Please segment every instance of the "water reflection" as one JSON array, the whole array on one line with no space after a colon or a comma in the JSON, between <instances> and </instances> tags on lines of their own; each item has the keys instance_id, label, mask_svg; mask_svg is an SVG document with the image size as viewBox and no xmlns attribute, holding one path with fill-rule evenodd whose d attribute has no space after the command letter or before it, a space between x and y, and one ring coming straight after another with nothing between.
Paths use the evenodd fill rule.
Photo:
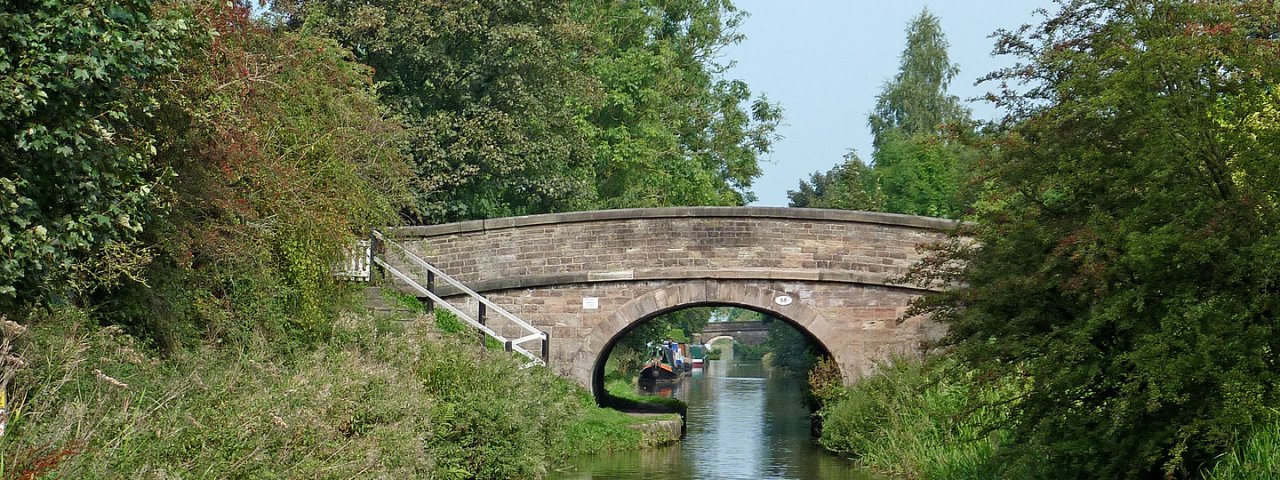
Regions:
<instances>
[{"instance_id":1,"label":"water reflection","mask_svg":"<svg viewBox=\"0 0 1280 480\"><path fill-rule=\"evenodd\" d=\"M687 436L680 445L661 449L581 458L571 470L553 478L574 479L634 479L638 480L699 478L730 479L846 479L867 480L872 478L853 469L850 463L820 450L811 438L808 412L802 400L801 380L764 369L760 364L734 362L728 354L725 360L709 361L706 369L679 383L657 386L659 394L668 393L688 403Z\"/></svg>"}]
</instances>

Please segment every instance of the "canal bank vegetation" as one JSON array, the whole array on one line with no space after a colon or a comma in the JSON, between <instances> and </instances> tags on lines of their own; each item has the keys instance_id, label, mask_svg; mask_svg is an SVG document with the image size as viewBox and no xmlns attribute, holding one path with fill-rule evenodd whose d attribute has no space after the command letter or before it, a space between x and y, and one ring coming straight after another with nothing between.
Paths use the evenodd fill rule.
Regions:
<instances>
[{"instance_id":1,"label":"canal bank vegetation","mask_svg":"<svg viewBox=\"0 0 1280 480\"><path fill-rule=\"evenodd\" d=\"M840 384L838 373L823 375L834 365L820 364L810 375L814 395L821 406L817 413L822 425L819 442L826 450L855 459L859 466L875 473L895 478L947 479L1024 478L1012 472L998 470L991 463L995 448L1008 439L1008 432L998 427L1007 417L1007 411L998 404L1012 392L1011 386L983 384L958 369L955 362L943 359L927 362L915 357L899 357L881 366L877 373L846 387Z\"/></svg>"},{"instance_id":2,"label":"canal bank vegetation","mask_svg":"<svg viewBox=\"0 0 1280 480\"><path fill-rule=\"evenodd\" d=\"M927 314L948 327L948 335L930 350L945 358L939 378L916 367L888 368L852 388L872 400L846 399L825 407L827 421L838 425L824 442L859 457L906 447L934 451L932 438L985 436L938 450L947 457L941 478L964 474L969 465L1002 478L1277 478L1276 409L1280 407L1280 312L1280 147L1276 7L1272 1L1081 1L1061 2L1041 23L997 35L997 52L1014 56L1020 64L988 76L996 90L988 97L1007 112L1004 119L968 141L983 152L965 174L972 200L953 239L929 248L926 260L906 280L922 286L944 284L951 288L922 298L910 314ZM882 96L892 101L894 83L931 78L920 69L935 64L904 55L902 73ZM919 102L896 109L894 118L939 118L940 111L916 111ZM865 436L839 425L902 434ZM957 418L942 430L927 417ZM905 404L907 419L888 414ZM923 82L918 87L937 92L938 83ZM938 145L964 138L941 136Z\"/></svg>"},{"instance_id":3,"label":"canal bank vegetation","mask_svg":"<svg viewBox=\"0 0 1280 480\"><path fill-rule=\"evenodd\" d=\"M132 477L198 476L203 478L372 476L454 478L537 478L571 455L638 448L642 441L636 417L597 407L587 391L541 368L520 370L518 360L501 351L494 352L439 337L427 318L411 321L346 314L334 323L331 340L284 357L262 336L231 349L208 345L161 358L117 327L100 327L81 311L60 309L41 317L28 328L6 323L6 344L17 345L24 367L15 379L17 402L0 445L7 474L14 478L63 477L97 478L123 474Z\"/></svg>"}]
</instances>

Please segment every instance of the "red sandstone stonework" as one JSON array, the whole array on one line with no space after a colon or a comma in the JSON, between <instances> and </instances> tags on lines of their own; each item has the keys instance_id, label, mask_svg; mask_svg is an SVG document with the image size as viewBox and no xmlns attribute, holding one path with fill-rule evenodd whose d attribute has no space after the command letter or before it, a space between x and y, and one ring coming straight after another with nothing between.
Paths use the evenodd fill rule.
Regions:
<instances>
[{"instance_id":1,"label":"red sandstone stonework","mask_svg":"<svg viewBox=\"0 0 1280 480\"><path fill-rule=\"evenodd\" d=\"M921 256L916 246L940 239L955 223L942 219L876 213L761 207L696 207L620 210L529 216L400 229L392 232L409 249L518 316L551 334L550 368L591 387L594 373L603 363L602 354L629 326L668 310L707 304L735 305L763 311L792 322L813 336L833 355L847 377L856 377L890 354L917 350L922 341L940 336L943 329L924 318L901 318L909 301L924 292L892 281ZM598 298L598 309L584 309L583 298ZM778 296L791 297L791 304L779 304Z\"/></svg>"}]
</instances>

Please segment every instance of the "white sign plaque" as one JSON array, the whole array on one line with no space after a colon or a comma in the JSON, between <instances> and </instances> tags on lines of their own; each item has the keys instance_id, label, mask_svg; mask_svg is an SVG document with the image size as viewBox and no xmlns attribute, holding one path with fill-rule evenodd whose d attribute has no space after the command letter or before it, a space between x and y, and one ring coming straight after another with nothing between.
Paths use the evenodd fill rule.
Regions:
<instances>
[{"instance_id":1,"label":"white sign plaque","mask_svg":"<svg viewBox=\"0 0 1280 480\"><path fill-rule=\"evenodd\" d=\"M782 306L786 306L791 304L793 300L790 296L786 295L779 295L774 298L774 302L778 305Z\"/></svg>"},{"instance_id":2,"label":"white sign plaque","mask_svg":"<svg viewBox=\"0 0 1280 480\"><path fill-rule=\"evenodd\" d=\"M595 297L583 297L582 302L582 308L585 310L595 310L599 309L599 298Z\"/></svg>"}]
</instances>

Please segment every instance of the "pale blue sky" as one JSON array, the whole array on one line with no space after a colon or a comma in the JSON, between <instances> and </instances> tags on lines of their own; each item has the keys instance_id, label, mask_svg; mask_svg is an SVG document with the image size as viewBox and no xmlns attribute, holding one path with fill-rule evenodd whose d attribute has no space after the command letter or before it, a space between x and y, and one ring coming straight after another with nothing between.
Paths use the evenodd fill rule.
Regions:
<instances>
[{"instance_id":1,"label":"pale blue sky","mask_svg":"<svg viewBox=\"0 0 1280 480\"><path fill-rule=\"evenodd\" d=\"M739 30L747 40L724 51L721 60L737 62L726 76L746 81L754 93L763 93L784 108L783 139L775 143L775 150L762 165L764 173L752 186L759 199L754 205L787 206L786 192L814 171L825 171L840 162L848 149L855 149L863 161L870 161L871 137L865 121L884 82L896 74L908 22L926 6L939 18L950 45L950 61L959 64L960 72L951 84L950 92L964 99L984 95L991 87L973 85L977 78L1014 61L1006 57L991 57L994 40L987 37L998 28L1014 29L1025 23L1037 23L1042 18L1031 13L1038 8L1055 9L1052 0L951 0L930 2L911 0L735 0L737 7L750 13ZM985 101L968 104L978 119L993 119L998 113Z\"/></svg>"}]
</instances>

